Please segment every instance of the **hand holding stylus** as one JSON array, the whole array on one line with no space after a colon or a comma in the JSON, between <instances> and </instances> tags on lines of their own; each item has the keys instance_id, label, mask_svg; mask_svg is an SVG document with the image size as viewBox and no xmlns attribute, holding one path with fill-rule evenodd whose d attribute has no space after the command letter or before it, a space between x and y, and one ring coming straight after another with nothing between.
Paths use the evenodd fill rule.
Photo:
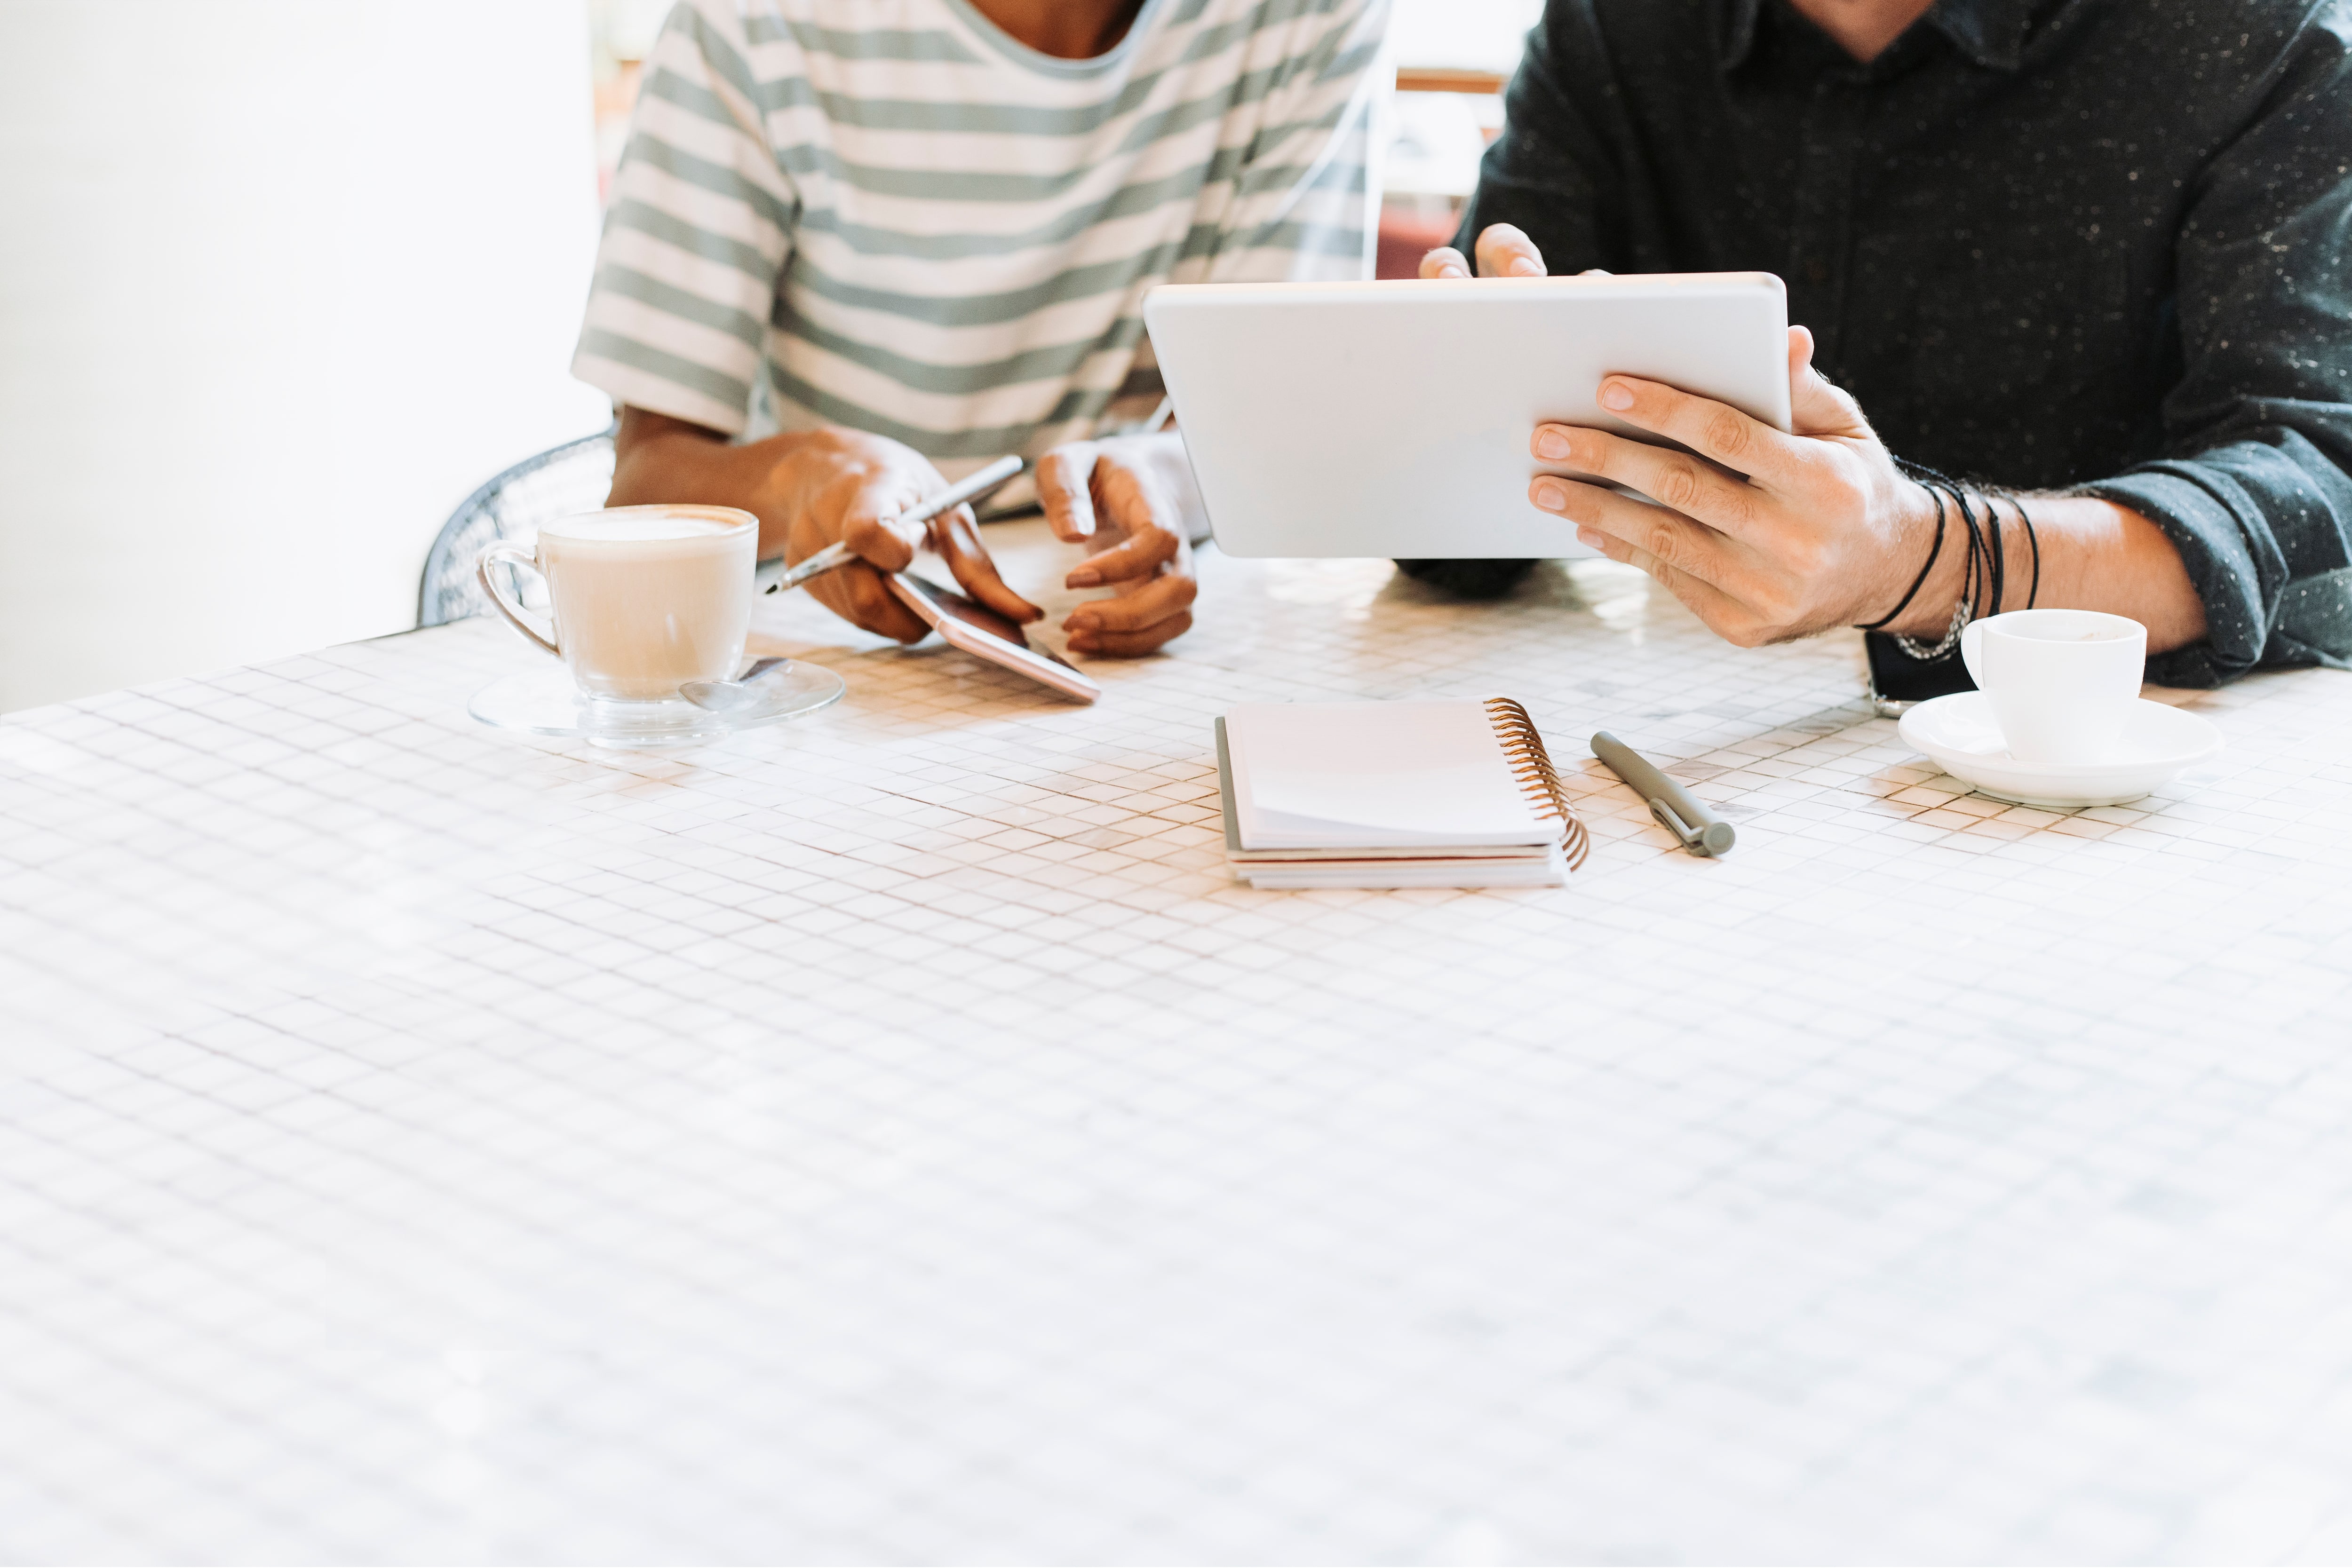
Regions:
<instances>
[{"instance_id":1,"label":"hand holding stylus","mask_svg":"<svg viewBox=\"0 0 2352 1568\"><path fill-rule=\"evenodd\" d=\"M1043 612L1005 585L981 540L970 504L950 501L950 486L929 461L901 444L854 431L828 431L821 450L798 453L786 465L782 510L790 518L784 558L796 565L837 544L856 559L807 579L808 592L837 613L866 630L907 643L919 642L930 629L888 591L883 573L905 570L926 544L941 557L964 592L1020 624L1036 621Z\"/></svg>"},{"instance_id":2,"label":"hand holding stylus","mask_svg":"<svg viewBox=\"0 0 2352 1568\"><path fill-rule=\"evenodd\" d=\"M1019 475L1024 465L1020 457L1007 455L892 520L898 527L927 521L951 508L968 504ZM788 591L859 559L845 540L840 540L803 559L766 584L764 591L771 593Z\"/></svg>"}]
</instances>

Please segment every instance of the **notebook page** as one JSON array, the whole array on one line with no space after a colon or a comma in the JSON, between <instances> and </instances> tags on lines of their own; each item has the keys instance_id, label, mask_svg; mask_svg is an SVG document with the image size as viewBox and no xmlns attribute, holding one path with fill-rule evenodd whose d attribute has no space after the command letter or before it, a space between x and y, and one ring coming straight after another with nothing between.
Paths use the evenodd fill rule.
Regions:
<instances>
[{"instance_id":1,"label":"notebook page","mask_svg":"<svg viewBox=\"0 0 2352 1568\"><path fill-rule=\"evenodd\" d=\"M1557 840L1560 829L1521 792L1485 706L1474 701L1237 705L1225 715L1242 844L1245 849L1537 844Z\"/></svg>"}]
</instances>

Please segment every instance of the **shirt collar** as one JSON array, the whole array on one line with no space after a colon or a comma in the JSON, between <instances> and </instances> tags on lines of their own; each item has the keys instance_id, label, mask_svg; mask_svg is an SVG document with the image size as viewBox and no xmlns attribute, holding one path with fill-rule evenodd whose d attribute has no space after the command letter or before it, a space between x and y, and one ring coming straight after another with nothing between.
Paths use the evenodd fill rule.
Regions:
<instances>
[{"instance_id":1,"label":"shirt collar","mask_svg":"<svg viewBox=\"0 0 2352 1568\"><path fill-rule=\"evenodd\" d=\"M1940 32L1966 57L1986 68L2014 72L2019 68L2035 0L1938 0L1923 20ZM1751 52L1764 0L1732 0L1719 14L1723 27L1719 54L1721 68L1727 71L1740 66Z\"/></svg>"}]
</instances>

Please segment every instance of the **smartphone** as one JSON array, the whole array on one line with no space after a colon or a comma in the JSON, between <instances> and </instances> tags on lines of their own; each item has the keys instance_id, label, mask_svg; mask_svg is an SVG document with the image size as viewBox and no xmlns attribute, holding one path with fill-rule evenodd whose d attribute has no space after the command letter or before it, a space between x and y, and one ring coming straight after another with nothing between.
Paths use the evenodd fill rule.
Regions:
<instances>
[{"instance_id":1,"label":"smartphone","mask_svg":"<svg viewBox=\"0 0 2352 1568\"><path fill-rule=\"evenodd\" d=\"M1916 703L1948 695L1977 689L1957 646L1941 658L1916 661L1902 652L1890 635L1883 632L1864 632L1872 704L1880 716L1897 717Z\"/></svg>"},{"instance_id":2,"label":"smartphone","mask_svg":"<svg viewBox=\"0 0 2352 1568\"><path fill-rule=\"evenodd\" d=\"M903 572L885 575L894 594L953 647L1039 682L1065 695L1090 704L1100 696L1101 687L1049 651L1030 648L1019 624L969 598L918 576Z\"/></svg>"}]
</instances>

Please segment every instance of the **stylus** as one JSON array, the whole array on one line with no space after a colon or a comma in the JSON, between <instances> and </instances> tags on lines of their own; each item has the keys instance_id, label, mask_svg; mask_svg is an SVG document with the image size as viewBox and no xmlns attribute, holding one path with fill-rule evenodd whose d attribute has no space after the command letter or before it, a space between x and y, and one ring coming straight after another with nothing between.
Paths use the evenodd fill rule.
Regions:
<instances>
[{"instance_id":1,"label":"stylus","mask_svg":"<svg viewBox=\"0 0 2352 1568\"><path fill-rule=\"evenodd\" d=\"M1008 454L930 498L900 515L899 521L925 521L981 496L1021 473L1024 464L1021 457ZM764 591L771 593L795 588L813 579L859 559L845 541L838 541L804 559L765 583Z\"/></svg>"},{"instance_id":2,"label":"stylus","mask_svg":"<svg viewBox=\"0 0 2352 1568\"><path fill-rule=\"evenodd\" d=\"M1731 825L1714 816L1682 787L1607 731L1595 733L1591 743L1593 754L1647 802L1653 815L1693 854L1709 858L1727 852L1736 843L1736 833Z\"/></svg>"}]
</instances>

